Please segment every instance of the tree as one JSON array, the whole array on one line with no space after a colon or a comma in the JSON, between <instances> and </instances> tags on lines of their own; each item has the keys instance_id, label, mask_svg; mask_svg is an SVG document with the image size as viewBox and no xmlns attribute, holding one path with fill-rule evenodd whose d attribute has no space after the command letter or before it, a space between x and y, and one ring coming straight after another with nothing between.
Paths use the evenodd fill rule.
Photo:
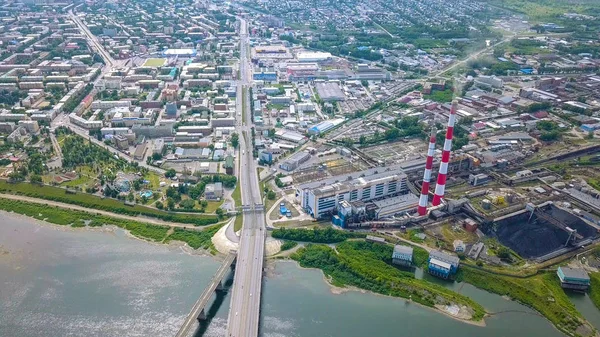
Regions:
<instances>
[{"instance_id":1,"label":"tree","mask_svg":"<svg viewBox=\"0 0 600 337\"><path fill-rule=\"evenodd\" d=\"M180 207L181 207L187 210L190 210L194 208L196 204L195 200L191 199L187 199L185 200L184 200L179 203Z\"/></svg>"},{"instance_id":2,"label":"tree","mask_svg":"<svg viewBox=\"0 0 600 337\"><path fill-rule=\"evenodd\" d=\"M267 194L267 198L270 200L274 200L276 197L276 193L273 191L269 191Z\"/></svg>"},{"instance_id":3,"label":"tree","mask_svg":"<svg viewBox=\"0 0 600 337\"><path fill-rule=\"evenodd\" d=\"M134 200L134 194L131 192L130 192L127 197L127 200L131 202Z\"/></svg>"},{"instance_id":4,"label":"tree","mask_svg":"<svg viewBox=\"0 0 600 337\"><path fill-rule=\"evenodd\" d=\"M167 201L167 207L169 210L173 210L175 207L175 202L172 198L168 198Z\"/></svg>"},{"instance_id":5,"label":"tree","mask_svg":"<svg viewBox=\"0 0 600 337\"><path fill-rule=\"evenodd\" d=\"M234 148L237 148L239 145L239 136L238 134L234 132L231 137L231 143Z\"/></svg>"},{"instance_id":6,"label":"tree","mask_svg":"<svg viewBox=\"0 0 600 337\"><path fill-rule=\"evenodd\" d=\"M155 205L157 208L162 210L164 207L163 203L159 201L158 200L155 204Z\"/></svg>"},{"instance_id":7,"label":"tree","mask_svg":"<svg viewBox=\"0 0 600 337\"><path fill-rule=\"evenodd\" d=\"M153 153L152 155L152 159L153 161L157 161L162 159L162 154L158 153Z\"/></svg>"},{"instance_id":8,"label":"tree","mask_svg":"<svg viewBox=\"0 0 600 337\"><path fill-rule=\"evenodd\" d=\"M41 176L36 174L32 174L29 179L31 184L43 184L43 181Z\"/></svg>"},{"instance_id":9,"label":"tree","mask_svg":"<svg viewBox=\"0 0 600 337\"><path fill-rule=\"evenodd\" d=\"M500 258L504 260L510 259L511 254L509 249L505 247L501 247L498 249L497 256Z\"/></svg>"},{"instance_id":10,"label":"tree","mask_svg":"<svg viewBox=\"0 0 600 337\"><path fill-rule=\"evenodd\" d=\"M221 208L217 208L215 212L218 217L221 218L222 218L225 213L225 211Z\"/></svg>"},{"instance_id":11,"label":"tree","mask_svg":"<svg viewBox=\"0 0 600 337\"><path fill-rule=\"evenodd\" d=\"M166 192L166 196L169 198L174 200L175 201L179 201L181 200L181 196L177 188L171 186L167 188Z\"/></svg>"},{"instance_id":12,"label":"tree","mask_svg":"<svg viewBox=\"0 0 600 337\"><path fill-rule=\"evenodd\" d=\"M168 169L165 173L165 177L168 178L172 178L176 176L176 172L175 170L171 168L172 169Z\"/></svg>"}]
</instances>

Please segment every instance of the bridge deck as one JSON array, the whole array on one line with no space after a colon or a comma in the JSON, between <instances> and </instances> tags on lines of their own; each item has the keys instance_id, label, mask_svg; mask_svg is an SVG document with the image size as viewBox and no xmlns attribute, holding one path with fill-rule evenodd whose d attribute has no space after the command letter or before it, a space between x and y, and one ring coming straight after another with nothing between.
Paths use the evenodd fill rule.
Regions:
<instances>
[{"instance_id":1,"label":"bridge deck","mask_svg":"<svg viewBox=\"0 0 600 337\"><path fill-rule=\"evenodd\" d=\"M188 336L190 330L212 296L218 286L233 263L237 254L231 253L227 255L227 256L213 277L211 281L194 305L176 336L179 337L184 337Z\"/></svg>"}]
</instances>

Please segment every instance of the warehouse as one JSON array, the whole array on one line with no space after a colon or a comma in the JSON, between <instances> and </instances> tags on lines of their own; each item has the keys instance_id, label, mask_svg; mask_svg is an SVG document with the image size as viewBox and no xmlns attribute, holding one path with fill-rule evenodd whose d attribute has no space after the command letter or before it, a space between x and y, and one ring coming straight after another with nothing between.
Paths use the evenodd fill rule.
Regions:
<instances>
[{"instance_id":1,"label":"warehouse","mask_svg":"<svg viewBox=\"0 0 600 337\"><path fill-rule=\"evenodd\" d=\"M332 119L330 120L324 121L318 124L313 126L308 129L308 134L311 135L320 135L332 129L336 126L340 124L345 120L341 119Z\"/></svg>"},{"instance_id":2,"label":"warehouse","mask_svg":"<svg viewBox=\"0 0 600 337\"><path fill-rule=\"evenodd\" d=\"M279 166L281 169L289 172L294 170L299 167L298 166L307 161L310 159L310 154L307 152L299 152L294 154L290 157L281 163Z\"/></svg>"},{"instance_id":3,"label":"warehouse","mask_svg":"<svg viewBox=\"0 0 600 337\"><path fill-rule=\"evenodd\" d=\"M187 49L167 49L163 51L162 55L165 56L183 56L192 57L196 56L198 50L190 48L185 48Z\"/></svg>"},{"instance_id":4,"label":"warehouse","mask_svg":"<svg viewBox=\"0 0 600 337\"><path fill-rule=\"evenodd\" d=\"M323 102L328 102L345 101L346 98L340 87L337 83L333 82L323 82L321 83L316 83L315 87L320 97Z\"/></svg>"}]
</instances>

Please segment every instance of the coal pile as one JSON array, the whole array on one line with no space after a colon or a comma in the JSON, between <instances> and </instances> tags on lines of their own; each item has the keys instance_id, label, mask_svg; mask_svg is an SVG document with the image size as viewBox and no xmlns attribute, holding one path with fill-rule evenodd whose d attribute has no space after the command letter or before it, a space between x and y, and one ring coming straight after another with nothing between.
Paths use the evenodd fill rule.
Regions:
<instances>
[{"instance_id":1,"label":"coal pile","mask_svg":"<svg viewBox=\"0 0 600 337\"><path fill-rule=\"evenodd\" d=\"M521 256L528 259L540 257L559 249L563 248L570 234L565 230L556 226L537 216L536 213L542 212L559 221L566 226L576 230L584 239L598 235L597 231L579 218L552 205L540 210L536 210L532 219L528 222L530 214L526 213L501 221L495 224L495 229L494 233L489 233L497 238L499 242L513 250Z\"/></svg>"}]
</instances>

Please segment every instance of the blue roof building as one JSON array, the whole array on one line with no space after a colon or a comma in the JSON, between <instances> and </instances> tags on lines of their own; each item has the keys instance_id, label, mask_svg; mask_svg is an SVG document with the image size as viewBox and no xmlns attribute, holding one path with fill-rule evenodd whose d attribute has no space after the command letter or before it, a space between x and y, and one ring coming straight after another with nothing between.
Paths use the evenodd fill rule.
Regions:
<instances>
[{"instance_id":1,"label":"blue roof building","mask_svg":"<svg viewBox=\"0 0 600 337\"><path fill-rule=\"evenodd\" d=\"M431 251L429 255L428 264L428 271L431 275L445 279L456 273L458 269L460 260L457 256L452 255L439 251Z\"/></svg>"}]
</instances>

